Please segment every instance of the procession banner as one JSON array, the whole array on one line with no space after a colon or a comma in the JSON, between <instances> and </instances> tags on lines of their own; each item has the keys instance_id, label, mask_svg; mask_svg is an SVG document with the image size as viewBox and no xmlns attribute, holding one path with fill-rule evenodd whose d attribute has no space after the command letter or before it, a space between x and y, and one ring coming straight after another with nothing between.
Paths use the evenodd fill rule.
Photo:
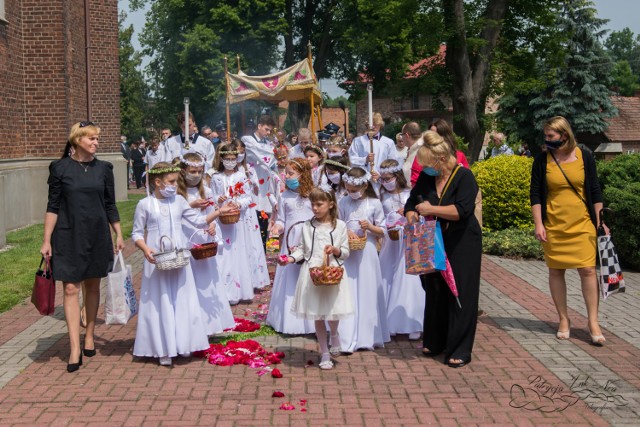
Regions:
<instances>
[{"instance_id":1,"label":"procession banner","mask_svg":"<svg viewBox=\"0 0 640 427\"><path fill-rule=\"evenodd\" d=\"M308 60L303 60L284 70L264 76L248 76L241 71L237 74L227 73L229 91L228 102L232 104L250 100L262 100L272 102L278 102L286 100L290 102L309 101L313 93L314 101L317 105L321 103L321 94L318 88L318 82Z\"/></svg>"}]
</instances>

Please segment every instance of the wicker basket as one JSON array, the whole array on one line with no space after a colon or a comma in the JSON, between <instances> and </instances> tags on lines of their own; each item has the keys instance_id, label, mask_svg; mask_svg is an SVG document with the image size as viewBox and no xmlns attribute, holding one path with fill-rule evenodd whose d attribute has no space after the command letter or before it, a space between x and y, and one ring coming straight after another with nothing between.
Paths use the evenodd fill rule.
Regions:
<instances>
[{"instance_id":1,"label":"wicker basket","mask_svg":"<svg viewBox=\"0 0 640 427\"><path fill-rule=\"evenodd\" d=\"M400 229L398 228L393 228L388 230L388 235L391 241L398 241L400 238Z\"/></svg>"},{"instance_id":2,"label":"wicker basket","mask_svg":"<svg viewBox=\"0 0 640 427\"><path fill-rule=\"evenodd\" d=\"M163 235L160 240L160 252L153 254L153 256L156 261L156 268L160 270L170 270L183 267L189 264L190 260L189 250L183 249L179 249L175 248L174 244L170 237ZM169 240L172 249L168 250L165 250L164 241L165 238Z\"/></svg>"},{"instance_id":3,"label":"wicker basket","mask_svg":"<svg viewBox=\"0 0 640 427\"><path fill-rule=\"evenodd\" d=\"M195 245L191 247L190 252L194 259L199 260L205 259L211 257L217 256L218 242L209 242ZM199 232L205 232L207 231L198 229L192 234L189 241L191 242L194 236Z\"/></svg>"},{"instance_id":4,"label":"wicker basket","mask_svg":"<svg viewBox=\"0 0 640 427\"><path fill-rule=\"evenodd\" d=\"M232 224L234 224L238 222L240 217L240 213L239 212L234 214L220 215L219 217L219 221L223 224L227 225Z\"/></svg>"},{"instance_id":5,"label":"wicker basket","mask_svg":"<svg viewBox=\"0 0 640 427\"><path fill-rule=\"evenodd\" d=\"M313 267L309 269L309 272L314 285L319 286L328 286L337 285L341 282L344 272L343 267L329 265L329 254L325 254L323 265L319 267Z\"/></svg>"},{"instance_id":6,"label":"wicker basket","mask_svg":"<svg viewBox=\"0 0 640 427\"><path fill-rule=\"evenodd\" d=\"M362 250L365 248L367 240L367 232L365 229L364 236L355 238L351 239L351 237L348 242L349 242L349 249L353 251L354 250Z\"/></svg>"}]
</instances>

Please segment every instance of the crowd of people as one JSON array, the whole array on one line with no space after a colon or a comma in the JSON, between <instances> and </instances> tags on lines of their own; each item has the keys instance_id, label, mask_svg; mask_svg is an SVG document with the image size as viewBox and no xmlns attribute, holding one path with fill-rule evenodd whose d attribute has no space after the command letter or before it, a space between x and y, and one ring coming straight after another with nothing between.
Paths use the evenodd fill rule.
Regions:
<instances>
[{"instance_id":1,"label":"crowd of people","mask_svg":"<svg viewBox=\"0 0 640 427\"><path fill-rule=\"evenodd\" d=\"M321 369L333 369L333 357L384 346L395 334L407 334L409 340L423 339L422 354L430 358L444 353L444 363L457 369L471 362L478 313L482 236L477 210L480 191L447 121L435 119L423 133L417 122L406 123L394 141L382 135L384 120L376 112L370 132L349 141L330 124L317 144L310 129L300 129L293 139L274 132L275 122L269 115L260 117L252 134L228 138L224 130L205 127L208 138L199 134L192 115L178 136L165 129L162 138L153 139L145 156L149 194L137 204L131 237L145 257L140 295L139 314L133 355L158 359L160 364L170 366L173 358L209 348L208 337L234 327L231 305L253 300L255 293L271 284L265 255L267 238L279 238L280 249L266 322L278 332L286 334L317 334ZM61 160L51 164L43 256L52 256L54 276L65 284L65 310L72 348L67 369L72 372L82 365L82 357L96 354L93 339L100 276L105 277L113 263L109 226L117 233L117 251L123 246L113 191L113 173L110 164L95 159L100 129L88 121L73 126L69 140L71 148ZM440 272L413 277L405 272L405 252L401 235L402 225L418 223L423 218L437 219L441 226L444 245L459 294L456 300ZM215 241L218 245L217 256L193 260L179 267L159 268L157 257L168 250L187 248ZM80 346L77 295L82 281L89 285L85 342ZM333 286L314 286L314 271L344 271ZM537 236L545 242L543 219L552 217L554 211L534 209ZM568 327L565 307L558 306L561 322L558 338ZM595 343L605 340L597 327L597 306L592 331ZM569 268L560 260L549 269ZM90 177L93 192L84 191ZM555 273L553 281L560 283L563 279ZM177 122L186 123L182 112Z\"/></svg>"}]
</instances>

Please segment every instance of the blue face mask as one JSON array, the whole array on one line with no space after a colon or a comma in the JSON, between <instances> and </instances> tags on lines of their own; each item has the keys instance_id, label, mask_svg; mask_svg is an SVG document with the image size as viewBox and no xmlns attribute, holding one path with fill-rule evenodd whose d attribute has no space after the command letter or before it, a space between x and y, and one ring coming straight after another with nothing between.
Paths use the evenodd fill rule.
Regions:
<instances>
[{"instance_id":1,"label":"blue face mask","mask_svg":"<svg viewBox=\"0 0 640 427\"><path fill-rule=\"evenodd\" d=\"M564 143L562 140L555 140L549 141L551 140L545 140L545 142L544 142L546 147L551 150L555 150L561 147Z\"/></svg>"},{"instance_id":2,"label":"blue face mask","mask_svg":"<svg viewBox=\"0 0 640 427\"><path fill-rule=\"evenodd\" d=\"M298 178L287 178L285 182L287 187L292 190L297 190L300 184Z\"/></svg>"},{"instance_id":3,"label":"blue face mask","mask_svg":"<svg viewBox=\"0 0 640 427\"><path fill-rule=\"evenodd\" d=\"M432 167L424 167L423 170L424 173L430 176L439 176L440 172L434 168Z\"/></svg>"},{"instance_id":4,"label":"blue face mask","mask_svg":"<svg viewBox=\"0 0 640 427\"><path fill-rule=\"evenodd\" d=\"M212 143L216 144L220 142L220 138L212 138Z\"/></svg>"}]
</instances>

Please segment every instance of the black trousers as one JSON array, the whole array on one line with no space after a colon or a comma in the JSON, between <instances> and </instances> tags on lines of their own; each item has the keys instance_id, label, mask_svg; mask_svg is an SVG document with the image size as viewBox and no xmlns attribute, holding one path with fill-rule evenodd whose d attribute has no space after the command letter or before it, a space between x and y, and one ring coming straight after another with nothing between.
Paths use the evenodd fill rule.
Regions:
<instances>
[{"instance_id":1,"label":"black trousers","mask_svg":"<svg viewBox=\"0 0 640 427\"><path fill-rule=\"evenodd\" d=\"M472 350L475 337L477 321L479 286L465 286L461 282L458 286L462 308L459 307L447 284L439 272L420 276L425 293L426 302L425 306L424 323L423 346L435 354L445 352L445 364L451 359L460 359L467 363L471 361Z\"/></svg>"},{"instance_id":2,"label":"black trousers","mask_svg":"<svg viewBox=\"0 0 640 427\"><path fill-rule=\"evenodd\" d=\"M266 254L266 243L268 235L268 230L269 218L264 219L261 215L261 211L256 211L257 214L257 218L261 236L263 244L263 248Z\"/></svg>"},{"instance_id":3,"label":"black trousers","mask_svg":"<svg viewBox=\"0 0 640 427\"><path fill-rule=\"evenodd\" d=\"M134 177L136 184L136 188L140 188L144 183L142 176L145 170L145 166L144 164L142 165L134 165L133 167L133 171Z\"/></svg>"}]
</instances>

